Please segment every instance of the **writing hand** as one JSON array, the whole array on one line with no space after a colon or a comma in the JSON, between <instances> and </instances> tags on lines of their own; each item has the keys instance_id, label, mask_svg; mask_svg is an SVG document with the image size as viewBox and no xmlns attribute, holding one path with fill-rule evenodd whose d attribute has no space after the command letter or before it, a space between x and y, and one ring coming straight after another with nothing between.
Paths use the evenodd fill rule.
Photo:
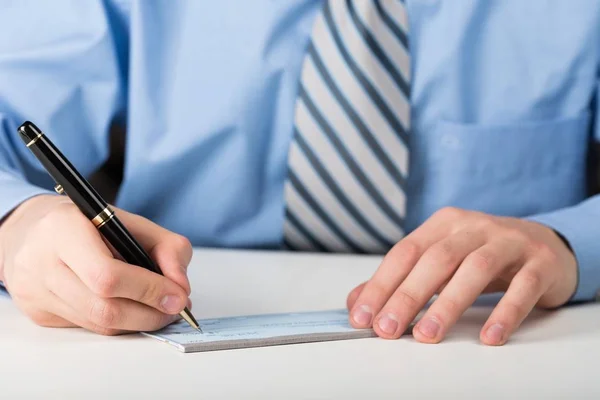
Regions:
<instances>
[{"instance_id":1,"label":"writing hand","mask_svg":"<svg viewBox=\"0 0 600 400\"><path fill-rule=\"evenodd\" d=\"M125 263L115 258L100 234L70 200L55 196L37 196L20 205L0 227L0 276L18 307L37 324L50 327L64 327L79 326L104 335L113 335L131 331L148 331L158 329L176 320L179 312L189 303L190 286L185 272L193 254L189 241L141 217L119 210L114 210L121 220L161 267L164 276Z\"/></svg>"}]
</instances>

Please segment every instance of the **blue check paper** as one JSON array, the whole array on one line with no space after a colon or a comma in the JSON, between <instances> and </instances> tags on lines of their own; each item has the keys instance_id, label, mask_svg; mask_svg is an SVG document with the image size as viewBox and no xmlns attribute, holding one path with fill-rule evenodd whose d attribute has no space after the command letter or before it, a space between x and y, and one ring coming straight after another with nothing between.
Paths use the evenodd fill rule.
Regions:
<instances>
[{"instance_id":1,"label":"blue check paper","mask_svg":"<svg viewBox=\"0 0 600 400\"><path fill-rule=\"evenodd\" d=\"M185 353L245 348L327 341L367 338L376 336L372 329L355 329L348 323L348 313L345 309L324 311L257 315L199 320L203 333L198 332L182 320L155 332L146 332L142 334L167 343Z\"/></svg>"}]
</instances>

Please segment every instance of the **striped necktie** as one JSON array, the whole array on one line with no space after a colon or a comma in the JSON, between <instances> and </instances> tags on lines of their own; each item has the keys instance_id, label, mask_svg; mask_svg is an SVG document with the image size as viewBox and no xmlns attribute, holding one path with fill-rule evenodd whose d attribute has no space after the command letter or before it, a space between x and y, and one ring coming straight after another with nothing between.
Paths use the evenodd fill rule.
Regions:
<instances>
[{"instance_id":1,"label":"striped necktie","mask_svg":"<svg viewBox=\"0 0 600 400\"><path fill-rule=\"evenodd\" d=\"M410 126L410 63L408 41L408 20L404 2L399 0L325 0L323 8L316 18L304 61L295 112L294 134L289 151L288 174L284 187L285 205L284 246L295 250L366 253L383 253L404 236L403 224L406 208L405 182L408 174L408 134Z\"/></svg>"}]
</instances>

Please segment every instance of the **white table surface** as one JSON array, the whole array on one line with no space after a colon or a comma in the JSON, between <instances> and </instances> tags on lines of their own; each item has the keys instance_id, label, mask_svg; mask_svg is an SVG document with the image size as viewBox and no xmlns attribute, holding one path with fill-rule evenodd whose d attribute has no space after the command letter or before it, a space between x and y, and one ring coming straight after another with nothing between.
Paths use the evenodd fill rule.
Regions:
<instances>
[{"instance_id":1,"label":"white table surface","mask_svg":"<svg viewBox=\"0 0 600 400\"><path fill-rule=\"evenodd\" d=\"M118 337L103 337L78 329L53 329L37 327L16 310L9 298L0 298L0 399L34 398L57 399L178 399L182 398L223 399L379 399L396 398L475 399L600 398L600 304L581 305L552 312L536 312L527 319L521 329L508 344L502 347L487 347L478 343L478 333L491 309L489 305L474 306L462 319L446 340L436 345L419 344L409 335L393 342L377 338L201 353L184 354L161 342L137 334ZM190 277L193 287L194 314L200 318L275 312L318 310L344 307L347 291L369 277L378 265L379 257L297 255L254 251L197 250L190 267Z\"/></svg>"}]
</instances>

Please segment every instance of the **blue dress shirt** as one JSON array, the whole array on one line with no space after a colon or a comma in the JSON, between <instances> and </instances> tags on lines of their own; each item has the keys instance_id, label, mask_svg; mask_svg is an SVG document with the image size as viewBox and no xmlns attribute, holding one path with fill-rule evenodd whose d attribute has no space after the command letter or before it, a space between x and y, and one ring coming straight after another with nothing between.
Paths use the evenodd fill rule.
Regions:
<instances>
[{"instance_id":1,"label":"blue dress shirt","mask_svg":"<svg viewBox=\"0 0 600 400\"><path fill-rule=\"evenodd\" d=\"M52 181L16 135L16 127L26 119L33 120L86 176L96 170L108 157L108 130L113 120L127 121L127 134L124 179L115 204L188 237L195 246L276 247L282 242L283 189L300 69L314 19L323 0L192 0L186 1L126 0L22 0L4 3L0 15L0 218L26 199L52 189ZM407 229L412 230L439 208L448 205L496 214L530 218L560 231L571 243L579 264L580 280L574 300L592 300L600 286L600 199L586 193L586 156L594 138L600 138L595 97L599 92L600 2L494 0L482 1L408 0L413 78L411 152Z\"/></svg>"}]
</instances>

